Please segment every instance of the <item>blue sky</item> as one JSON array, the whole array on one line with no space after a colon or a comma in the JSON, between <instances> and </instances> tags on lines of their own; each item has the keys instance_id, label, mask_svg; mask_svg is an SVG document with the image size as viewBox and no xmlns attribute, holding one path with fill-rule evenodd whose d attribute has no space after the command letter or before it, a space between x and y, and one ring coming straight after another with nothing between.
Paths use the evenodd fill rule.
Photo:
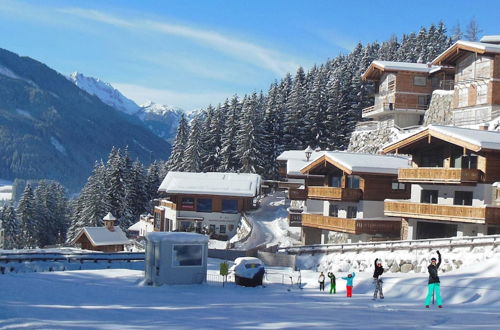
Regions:
<instances>
[{"instance_id":1,"label":"blue sky","mask_svg":"<svg viewBox=\"0 0 500 330\"><path fill-rule=\"evenodd\" d=\"M458 22L464 27L474 15L484 34L500 34L498 15L500 11L500 1L447 1L358 1L228 0L192 1L60 0L28 1L0 0L0 47L36 59L65 74L75 71L109 82L139 104L150 100L190 110L221 102L235 93L242 94L268 89L270 83L301 65L306 68L348 51L358 42L384 41L394 34L399 35L416 31L421 27L443 20L449 29Z\"/></svg>"}]
</instances>

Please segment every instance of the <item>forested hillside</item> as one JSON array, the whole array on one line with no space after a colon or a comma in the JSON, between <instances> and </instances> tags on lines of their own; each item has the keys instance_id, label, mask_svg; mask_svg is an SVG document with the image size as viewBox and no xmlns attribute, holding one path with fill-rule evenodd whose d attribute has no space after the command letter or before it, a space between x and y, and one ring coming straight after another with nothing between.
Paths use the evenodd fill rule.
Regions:
<instances>
[{"instance_id":1,"label":"forested hillside","mask_svg":"<svg viewBox=\"0 0 500 330\"><path fill-rule=\"evenodd\" d=\"M272 179L277 177L276 158L282 151L292 149L305 149L307 146L342 150L347 148L351 134L360 118L362 108L372 105L373 84L361 80L361 75L373 60L380 60L428 63L450 45L451 41L443 22L399 38L395 36L384 42L375 42L364 45L359 44L348 54L341 54L323 64L314 66L306 71L300 66L293 77L289 74L279 81L272 83L267 93L263 92L234 97L214 107L210 106L203 110L188 124L185 120L181 120L171 156L167 164L167 169L182 171L235 171L259 173L267 179Z\"/></svg>"}]
</instances>

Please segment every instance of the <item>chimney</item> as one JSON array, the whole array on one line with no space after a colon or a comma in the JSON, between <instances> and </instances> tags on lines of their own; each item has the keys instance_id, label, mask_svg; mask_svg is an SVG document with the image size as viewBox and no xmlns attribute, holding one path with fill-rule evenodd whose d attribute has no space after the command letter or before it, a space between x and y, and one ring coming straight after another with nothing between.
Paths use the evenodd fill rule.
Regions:
<instances>
[{"instance_id":1,"label":"chimney","mask_svg":"<svg viewBox=\"0 0 500 330\"><path fill-rule=\"evenodd\" d=\"M485 123L486 124L482 124L479 126L479 130L486 131L490 130L489 129L489 125Z\"/></svg>"},{"instance_id":2,"label":"chimney","mask_svg":"<svg viewBox=\"0 0 500 330\"><path fill-rule=\"evenodd\" d=\"M106 228L110 231L114 231L114 223L117 219L110 213L112 212L108 212L108 213L103 219L104 224Z\"/></svg>"}]
</instances>

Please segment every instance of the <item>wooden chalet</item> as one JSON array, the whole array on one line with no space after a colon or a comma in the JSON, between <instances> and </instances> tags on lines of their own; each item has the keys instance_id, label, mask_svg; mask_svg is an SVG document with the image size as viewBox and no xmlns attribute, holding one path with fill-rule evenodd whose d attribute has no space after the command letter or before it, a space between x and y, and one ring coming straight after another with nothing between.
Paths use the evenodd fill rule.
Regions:
<instances>
[{"instance_id":1,"label":"wooden chalet","mask_svg":"<svg viewBox=\"0 0 500 330\"><path fill-rule=\"evenodd\" d=\"M395 125L402 128L421 124L426 110L428 109L432 93L436 89L453 89L453 69L447 67L428 64L385 61L373 61L362 76L363 80L374 81L374 105L363 109L362 114L363 118L380 121L393 120Z\"/></svg>"},{"instance_id":2,"label":"wooden chalet","mask_svg":"<svg viewBox=\"0 0 500 330\"><path fill-rule=\"evenodd\" d=\"M403 220L402 239L417 239L459 236L470 236L500 233L500 193L498 188L500 179L500 132L455 127L432 126L383 148L384 153L409 154L412 158L412 168L401 168L398 172L398 182L411 184L411 197L407 199L386 199L384 206L384 212L386 216L396 217Z\"/></svg>"},{"instance_id":3,"label":"wooden chalet","mask_svg":"<svg viewBox=\"0 0 500 330\"><path fill-rule=\"evenodd\" d=\"M254 208L254 198L260 194L261 180L260 175L247 173L210 173L174 172L172 171L167 174L158 191L165 193L166 198L157 200L154 210L154 231L177 231L207 233L216 238L224 240L233 237L244 212Z\"/></svg>"},{"instance_id":4,"label":"wooden chalet","mask_svg":"<svg viewBox=\"0 0 500 330\"><path fill-rule=\"evenodd\" d=\"M444 65L454 68L453 123L456 125L465 125L478 124L491 120L500 115L500 36L485 36L478 42L464 41L462 40L458 41L437 57L432 63L435 65Z\"/></svg>"},{"instance_id":5,"label":"wooden chalet","mask_svg":"<svg viewBox=\"0 0 500 330\"><path fill-rule=\"evenodd\" d=\"M86 250L92 250L104 252L116 252L125 251L124 246L130 242L120 227L113 226L116 219L110 212L103 219L104 227L83 227L72 242L72 245L79 247Z\"/></svg>"},{"instance_id":6,"label":"wooden chalet","mask_svg":"<svg viewBox=\"0 0 500 330\"><path fill-rule=\"evenodd\" d=\"M309 175L305 181L305 206L303 212L297 213L290 209L289 217L301 222L302 228L302 236L304 244L328 243L328 238L332 233L335 238L332 242L347 242L389 239L399 239L401 223L383 215L384 198L408 198L410 194L409 186L397 181L398 168L409 167L407 157L344 152L340 151L327 151L300 170L303 175Z\"/></svg>"}]
</instances>

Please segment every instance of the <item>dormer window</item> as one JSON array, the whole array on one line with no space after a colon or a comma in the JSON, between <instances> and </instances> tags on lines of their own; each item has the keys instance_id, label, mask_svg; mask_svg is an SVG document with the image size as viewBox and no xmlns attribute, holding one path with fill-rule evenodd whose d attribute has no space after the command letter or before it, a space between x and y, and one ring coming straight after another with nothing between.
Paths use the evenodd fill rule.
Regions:
<instances>
[{"instance_id":1,"label":"dormer window","mask_svg":"<svg viewBox=\"0 0 500 330\"><path fill-rule=\"evenodd\" d=\"M426 86L427 84L427 77L423 76L414 76L413 82L415 86Z\"/></svg>"}]
</instances>

